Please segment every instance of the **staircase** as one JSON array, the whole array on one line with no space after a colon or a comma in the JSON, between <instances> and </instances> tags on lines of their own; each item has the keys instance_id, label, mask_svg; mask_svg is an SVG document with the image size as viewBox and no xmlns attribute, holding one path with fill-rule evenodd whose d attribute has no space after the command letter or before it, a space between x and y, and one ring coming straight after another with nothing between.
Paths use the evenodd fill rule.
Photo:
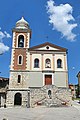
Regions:
<instances>
[{"instance_id":1,"label":"staircase","mask_svg":"<svg viewBox=\"0 0 80 120\"><path fill-rule=\"evenodd\" d=\"M71 105L71 101L72 97L71 99L71 94L68 88L59 88L53 85L47 85L45 86L44 86L40 88L34 88L36 89L32 88L31 89L31 96L30 94L31 107L40 106L55 107L64 106ZM51 91L51 95L48 95L48 91L50 90Z\"/></svg>"}]
</instances>

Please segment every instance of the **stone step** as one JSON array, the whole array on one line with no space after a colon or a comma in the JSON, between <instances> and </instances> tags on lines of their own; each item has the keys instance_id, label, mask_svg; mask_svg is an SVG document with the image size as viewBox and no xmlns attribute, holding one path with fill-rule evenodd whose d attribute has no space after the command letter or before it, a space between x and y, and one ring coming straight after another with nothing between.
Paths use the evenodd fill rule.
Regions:
<instances>
[{"instance_id":1,"label":"stone step","mask_svg":"<svg viewBox=\"0 0 80 120\"><path fill-rule=\"evenodd\" d=\"M57 88L56 86L52 85L47 85L49 86L45 86L41 88L37 89L31 89L31 104L36 105L34 104L41 105L50 106L48 107L53 106L59 106L66 105L68 102L69 104L69 102L71 99L71 95L69 90L65 88L64 89L62 88ZM51 90L51 95L48 95L48 90Z\"/></svg>"}]
</instances>

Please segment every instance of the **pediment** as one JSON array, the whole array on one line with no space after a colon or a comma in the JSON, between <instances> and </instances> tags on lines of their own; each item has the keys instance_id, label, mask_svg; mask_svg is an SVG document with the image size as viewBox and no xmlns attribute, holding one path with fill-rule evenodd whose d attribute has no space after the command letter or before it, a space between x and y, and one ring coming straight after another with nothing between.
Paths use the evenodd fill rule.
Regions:
<instances>
[{"instance_id":1,"label":"pediment","mask_svg":"<svg viewBox=\"0 0 80 120\"><path fill-rule=\"evenodd\" d=\"M48 45L45 46L40 48L35 49L38 50L59 50L59 49L52 47Z\"/></svg>"},{"instance_id":2,"label":"pediment","mask_svg":"<svg viewBox=\"0 0 80 120\"><path fill-rule=\"evenodd\" d=\"M47 42L43 44L42 44L29 48L30 51L65 51L65 53L67 49L53 44Z\"/></svg>"}]
</instances>

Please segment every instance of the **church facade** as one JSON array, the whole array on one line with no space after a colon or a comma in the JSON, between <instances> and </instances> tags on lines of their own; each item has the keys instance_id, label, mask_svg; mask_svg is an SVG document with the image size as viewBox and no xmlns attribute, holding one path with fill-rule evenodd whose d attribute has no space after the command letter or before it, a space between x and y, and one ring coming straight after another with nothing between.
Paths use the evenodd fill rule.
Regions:
<instances>
[{"instance_id":1,"label":"church facade","mask_svg":"<svg viewBox=\"0 0 80 120\"><path fill-rule=\"evenodd\" d=\"M19 105L26 106L27 104L30 105L30 90L37 88L39 89L40 88L44 86L55 86L59 88L63 88L68 89L68 77L67 58L67 49L47 42L33 47L30 47L31 31L30 27L28 22L24 20L23 16L16 24L15 28L13 28L12 33L13 31L12 48L11 62L10 75L9 84L9 88L7 92L7 96L6 105L9 106ZM48 88L49 90L49 87Z\"/></svg>"}]
</instances>

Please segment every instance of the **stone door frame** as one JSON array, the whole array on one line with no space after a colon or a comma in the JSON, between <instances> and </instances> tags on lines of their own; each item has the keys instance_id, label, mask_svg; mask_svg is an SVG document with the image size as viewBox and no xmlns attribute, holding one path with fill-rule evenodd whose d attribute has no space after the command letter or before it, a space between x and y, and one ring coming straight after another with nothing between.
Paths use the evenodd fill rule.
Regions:
<instances>
[{"instance_id":1,"label":"stone door frame","mask_svg":"<svg viewBox=\"0 0 80 120\"><path fill-rule=\"evenodd\" d=\"M52 85L54 85L54 73L43 73L43 87L45 84L45 75L51 75L52 77Z\"/></svg>"},{"instance_id":2,"label":"stone door frame","mask_svg":"<svg viewBox=\"0 0 80 120\"><path fill-rule=\"evenodd\" d=\"M21 106L22 104L22 94L19 92L17 92L14 96L14 105L18 105Z\"/></svg>"},{"instance_id":3,"label":"stone door frame","mask_svg":"<svg viewBox=\"0 0 80 120\"><path fill-rule=\"evenodd\" d=\"M45 75L45 85L52 85L52 75Z\"/></svg>"}]
</instances>

